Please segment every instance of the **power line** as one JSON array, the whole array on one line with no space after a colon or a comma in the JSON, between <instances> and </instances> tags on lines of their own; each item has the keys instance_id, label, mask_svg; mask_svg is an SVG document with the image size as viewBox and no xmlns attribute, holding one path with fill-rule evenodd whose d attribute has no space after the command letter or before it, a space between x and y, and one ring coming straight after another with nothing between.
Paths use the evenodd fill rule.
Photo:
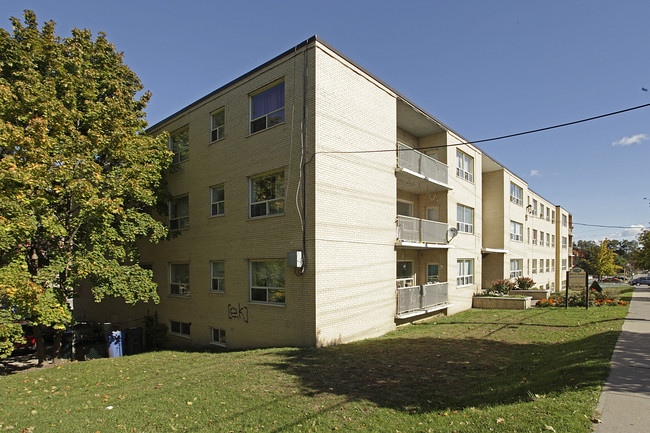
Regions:
<instances>
[{"instance_id":1,"label":"power line","mask_svg":"<svg viewBox=\"0 0 650 433\"><path fill-rule=\"evenodd\" d=\"M587 226L589 227L610 228L634 229L643 229L646 227L642 225L632 226L622 226L602 225L589 224L583 223L579 223L573 222L573 225Z\"/></svg>"},{"instance_id":2,"label":"power line","mask_svg":"<svg viewBox=\"0 0 650 433\"><path fill-rule=\"evenodd\" d=\"M616 111L583 119L526 131L506 135L478 140L466 141L458 143L424 147L419 148L419 150L433 149L437 148L458 146L462 145L482 143L516 137L545 131L578 124L587 122L632 111L644 108L649 107L650 103L645 104ZM370 153L393 152L396 150L392 149L364 150L354 151L323 151L315 152L308 162L310 162L314 155L319 154L355 154Z\"/></svg>"}]
</instances>

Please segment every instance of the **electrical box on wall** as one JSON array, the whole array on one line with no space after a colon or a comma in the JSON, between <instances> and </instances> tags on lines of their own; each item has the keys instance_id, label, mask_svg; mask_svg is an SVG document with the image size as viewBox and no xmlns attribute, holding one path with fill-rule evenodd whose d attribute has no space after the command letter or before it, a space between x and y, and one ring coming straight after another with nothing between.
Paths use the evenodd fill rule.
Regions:
<instances>
[{"instance_id":1,"label":"electrical box on wall","mask_svg":"<svg viewBox=\"0 0 650 433\"><path fill-rule=\"evenodd\" d=\"M287 254L287 267L300 268L302 268L303 264L303 252L301 251L292 251L288 253Z\"/></svg>"}]
</instances>

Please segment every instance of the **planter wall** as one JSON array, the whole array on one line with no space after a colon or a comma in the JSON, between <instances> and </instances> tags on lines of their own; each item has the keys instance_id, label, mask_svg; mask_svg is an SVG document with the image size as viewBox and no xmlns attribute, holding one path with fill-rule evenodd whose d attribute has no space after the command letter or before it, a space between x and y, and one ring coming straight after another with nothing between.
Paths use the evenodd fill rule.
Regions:
<instances>
[{"instance_id":1,"label":"planter wall","mask_svg":"<svg viewBox=\"0 0 650 433\"><path fill-rule=\"evenodd\" d=\"M531 307L532 301L532 296L527 296L525 297L474 297L472 303L472 308L485 309L502 309L523 310Z\"/></svg>"},{"instance_id":2,"label":"planter wall","mask_svg":"<svg viewBox=\"0 0 650 433\"><path fill-rule=\"evenodd\" d=\"M518 295L531 296L533 300L538 301L536 300L546 299L550 298L551 290L546 290L532 289L530 290L511 290L508 294L514 295Z\"/></svg>"}]
</instances>

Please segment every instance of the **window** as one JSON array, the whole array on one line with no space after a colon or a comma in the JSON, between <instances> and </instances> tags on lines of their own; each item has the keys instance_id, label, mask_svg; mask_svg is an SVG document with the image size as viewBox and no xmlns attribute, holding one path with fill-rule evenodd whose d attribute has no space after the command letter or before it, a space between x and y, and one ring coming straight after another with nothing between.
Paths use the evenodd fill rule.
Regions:
<instances>
[{"instance_id":1,"label":"window","mask_svg":"<svg viewBox=\"0 0 650 433\"><path fill-rule=\"evenodd\" d=\"M532 210L532 214L533 216L537 216L537 200L533 199Z\"/></svg>"},{"instance_id":2,"label":"window","mask_svg":"<svg viewBox=\"0 0 650 433\"><path fill-rule=\"evenodd\" d=\"M562 259L562 271L566 271L567 269L567 259Z\"/></svg>"},{"instance_id":3,"label":"window","mask_svg":"<svg viewBox=\"0 0 650 433\"><path fill-rule=\"evenodd\" d=\"M211 130L210 141L214 142L221 139L225 137L225 108L222 108L211 114Z\"/></svg>"},{"instance_id":4,"label":"window","mask_svg":"<svg viewBox=\"0 0 650 433\"><path fill-rule=\"evenodd\" d=\"M457 176L470 182L473 182L473 174L474 166L472 157L457 149Z\"/></svg>"},{"instance_id":5,"label":"window","mask_svg":"<svg viewBox=\"0 0 650 433\"><path fill-rule=\"evenodd\" d=\"M427 207L426 210L426 217L428 220L435 221L440 221L439 212L440 214L439 207Z\"/></svg>"},{"instance_id":6,"label":"window","mask_svg":"<svg viewBox=\"0 0 650 433\"><path fill-rule=\"evenodd\" d=\"M555 211L552 211L551 216L551 222L554 223L555 223Z\"/></svg>"},{"instance_id":7,"label":"window","mask_svg":"<svg viewBox=\"0 0 650 433\"><path fill-rule=\"evenodd\" d=\"M189 158L189 125L182 128L171 133L169 137L169 149L174 153L172 163L178 163L183 162Z\"/></svg>"},{"instance_id":8,"label":"window","mask_svg":"<svg viewBox=\"0 0 650 433\"><path fill-rule=\"evenodd\" d=\"M407 216L412 216L413 214L413 203L399 200L397 202L397 213L398 215Z\"/></svg>"},{"instance_id":9,"label":"window","mask_svg":"<svg viewBox=\"0 0 650 433\"><path fill-rule=\"evenodd\" d=\"M210 188L211 200L211 216L223 215L225 211L225 194L224 185L219 185Z\"/></svg>"},{"instance_id":10,"label":"window","mask_svg":"<svg viewBox=\"0 0 650 433\"><path fill-rule=\"evenodd\" d=\"M459 232L469 233L473 233L473 209L462 205L457 205L457 227Z\"/></svg>"},{"instance_id":11,"label":"window","mask_svg":"<svg viewBox=\"0 0 650 433\"><path fill-rule=\"evenodd\" d=\"M210 291L215 292L225 292L225 265L223 261L212 261L211 264L211 282Z\"/></svg>"},{"instance_id":12,"label":"window","mask_svg":"<svg viewBox=\"0 0 650 433\"><path fill-rule=\"evenodd\" d=\"M540 230L540 240L539 244L542 248L544 245L544 232L541 232Z\"/></svg>"},{"instance_id":13,"label":"window","mask_svg":"<svg viewBox=\"0 0 650 433\"><path fill-rule=\"evenodd\" d=\"M530 245L531 241L530 232L530 228L527 228L527 243L529 243Z\"/></svg>"},{"instance_id":14,"label":"window","mask_svg":"<svg viewBox=\"0 0 650 433\"><path fill-rule=\"evenodd\" d=\"M548 206L546 209L546 221L550 221L550 209Z\"/></svg>"},{"instance_id":15,"label":"window","mask_svg":"<svg viewBox=\"0 0 650 433\"><path fill-rule=\"evenodd\" d=\"M409 287L415 285L414 281L413 262L407 261L398 261L396 269L397 283L397 288Z\"/></svg>"},{"instance_id":16,"label":"window","mask_svg":"<svg viewBox=\"0 0 650 433\"><path fill-rule=\"evenodd\" d=\"M566 249L567 247L567 237L562 237L562 243L561 245L563 249Z\"/></svg>"},{"instance_id":17,"label":"window","mask_svg":"<svg viewBox=\"0 0 650 433\"><path fill-rule=\"evenodd\" d=\"M564 215L561 216L562 226L565 227L567 226L567 215L562 214Z\"/></svg>"},{"instance_id":18,"label":"window","mask_svg":"<svg viewBox=\"0 0 650 433\"><path fill-rule=\"evenodd\" d=\"M523 191L522 188L517 185L511 182L510 187L510 200L514 203L521 206L522 204Z\"/></svg>"},{"instance_id":19,"label":"window","mask_svg":"<svg viewBox=\"0 0 650 433\"><path fill-rule=\"evenodd\" d=\"M532 243L533 245L537 245L537 230L533 229L533 239Z\"/></svg>"},{"instance_id":20,"label":"window","mask_svg":"<svg viewBox=\"0 0 650 433\"><path fill-rule=\"evenodd\" d=\"M275 304L285 304L284 274L285 268L283 260L271 260L267 261L250 261L251 277L251 301L261 302Z\"/></svg>"},{"instance_id":21,"label":"window","mask_svg":"<svg viewBox=\"0 0 650 433\"><path fill-rule=\"evenodd\" d=\"M541 202L540 205L540 218L544 219L544 213L545 209L543 204Z\"/></svg>"},{"instance_id":22,"label":"window","mask_svg":"<svg viewBox=\"0 0 650 433\"><path fill-rule=\"evenodd\" d=\"M551 240L551 247L553 247L554 249L555 245L555 235L552 235Z\"/></svg>"},{"instance_id":23,"label":"window","mask_svg":"<svg viewBox=\"0 0 650 433\"><path fill-rule=\"evenodd\" d=\"M170 274L169 280L170 282L170 294L180 296L189 296L190 292L190 283L189 264L169 264Z\"/></svg>"},{"instance_id":24,"label":"window","mask_svg":"<svg viewBox=\"0 0 650 433\"><path fill-rule=\"evenodd\" d=\"M523 273L523 259L511 259L510 262L510 278L515 278L522 277Z\"/></svg>"},{"instance_id":25,"label":"window","mask_svg":"<svg viewBox=\"0 0 650 433\"><path fill-rule=\"evenodd\" d=\"M555 272L555 259L552 259L551 262L551 272Z\"/></svg>"},{"instance_id":26,"label":"window","mask_svg":"<svg viewBox=\"0 0 650 433\"><path fill-rule=\"evenodd\" d=\"M548 233L546 233L546 246L549 247L550 247L550 234Z\"/></svg>"},{"instance_id":27,"label":"window","mask_svg":"<svg viewBox=\"0 0 650 433\"><path fill-rule=\"evenodd\" d=\"M520 223L514 221L510 221L510 236L511 240L517 241L521 242L523 239L523 225Z\"/></svg>"},{"instance_id":28,"label":"window","mask_svg":"<svg viewBox=\"0 0 650 433\"><path fill-rule=\"evenodd\" d=\"M285 188L284 171L277 172L257 177L250 179L250 218L284 213L284 200Z\"/></svg>"},{"instance_id":29,"label":"window","mask_svg":"<svg viewBox=\"0 0 650 433\"><path fill-rule=\"evenodd\" d=\"M537 259L532 259L532 274L536 274L537 272Z\"/></svg>"},{"instance_id":30,"label":"window","mask_svg":"<svg viewBox=\"0 0 650 433\"><path fill-rule=\"evenodd\" d=\"M429 284L438 283L439 281L439 265L437 264L428 264L427 267L427 283Z\"/></svg>"},{"instance_id":31,"label":"window","mask_svg":"<svg viewBox=\"0 0 650 433\"><path fill-rule=\"evenodd\" d=\"M170 321L170 330L172 334L175 334L183 336L190 336L190 329L191 325L190 323L174 321Z\"/></svg>"},{"instance_id":32,"label":"window","mask_svg":"<svg viewBox=\"0 0 650 433\"><path fill-rule=\"evenodd\" d=\"M285 88L283 81L250 96L250 132L251 134L271 127L284 122Z\"/></svg>"},{"instance_id":33,"label":"window","mask_svg":"<svg viewBox=\"0 0 650 433\"><path fill-rule=\"evenodd\" d=\"M170 229L175 230L181 230L189 228L189 201L188 196L183 196L171 200L169 206L169 225Z\"/></svg>"},{"instance_id":34,"label":"window","mask_svg":"<svg viewBox=\"0 0 650 433\"><path fill-rule=\"evenodd\" d=\"M222 346L226 346L226 331L222 329L212 328L211 329L211 343L217 345Z\"/></svg>"},{"instance_id":35,"label":"window","mask_svg":"<svg viewBox=\"0 0 650 433\"><path fill-rule=\"evenodd\" d=\"M550 272L550 259L546 259L546 271L547 273Z\"/></svg>"},{"instance_id":36,"label":"window","mask_svg":"<svg viewBox=\"0 0 650 433\"><path fill-rule=\"evenodd\" d=\"M457 261L457 287L464 286L473 284L473 259L461 259Z\"/></svg>"}]
</instances>

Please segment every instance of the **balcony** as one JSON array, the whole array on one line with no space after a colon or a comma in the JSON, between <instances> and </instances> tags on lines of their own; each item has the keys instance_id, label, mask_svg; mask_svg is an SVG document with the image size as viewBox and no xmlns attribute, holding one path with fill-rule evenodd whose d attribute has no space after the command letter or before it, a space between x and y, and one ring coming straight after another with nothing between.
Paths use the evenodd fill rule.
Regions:
<instances>
[{"instance_id":1,"label":"balcony","mask_svg":"<svg viewBox=\"0 0 650 433\"><path fill-rule=\"evenodd\" d=\"M398 245L425 248L452 248L448 243L447 237L448 225L445 223L400 215L397 215L397 233L396 237Z\"/></svg>"},{"instance_id":2,"label":"balcony","mask_svg":"<svg viewBox=\"0 0 650 433\"><path fill-rule=\"evenodd\" d=\"M449 190L453 189L448 185L448 166L402 143L397 143L397 163L396 174L398 182L398 188L402 189L415 193L422 193L435 190Z\"/></svg>"},{"instance_id":3,"label":"balcony","mask_svg":"<svg viewBox=\"0 0 650 433\"><path fill-rule=\"evenodd\" d=\"M448 299L448 283L436 283L419 286L402 287L397 289L397 306L396 319L404 319L421 315L447 308L450 306Z\"/></svg>"}]
</instances>

